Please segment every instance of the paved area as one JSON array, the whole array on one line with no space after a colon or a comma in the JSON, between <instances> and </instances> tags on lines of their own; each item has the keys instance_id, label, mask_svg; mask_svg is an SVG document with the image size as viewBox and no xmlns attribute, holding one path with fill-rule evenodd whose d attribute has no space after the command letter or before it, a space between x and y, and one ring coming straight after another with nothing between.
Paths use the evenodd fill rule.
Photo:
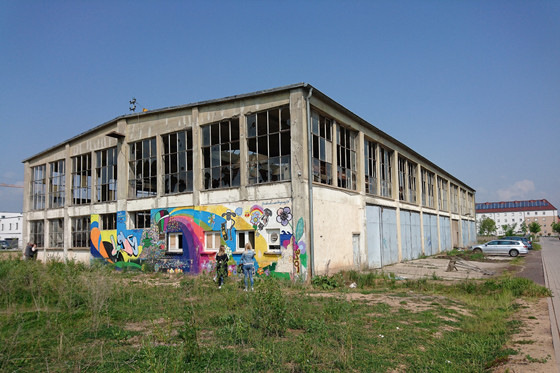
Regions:
<instances>
[{"instance_id":1,"label":"paved area","mask_svg":"<svg viewBox=\"0 0 560 373\"><path fill-rule=\"evenodd\" d=\"M559 328L560 319L560 240L553 238L546 238L541 240L542 252L542 261L544 272L544 276L546 287L550 289L552 293L552 297L548 300L551 325L551 329L556 358L558 372L560 369L560 326Z\"/></svg>"},{"instance_id":2,"label":"paved area","mask_svg":"<svg viewBox=\"0 0 560 373\"><path fill-rule=\"evenodd\" d=\"M399 278L408 279L435 278L446 280L484 279L497 275L507 270L514 271L517 276L524 277L550 289L553 295L548 301L548 305L552 338L554 348L557 372L560 372L560 241L556 238L543 238L540 242L543 251L530 251L526 257L522 267L510 265L512 258L506 257L491 257L489 262L467 262L459 261L455 264L456 270L448 271L450 259L443 256L416 260L384 267L383 272L392 273Z\"/></svg>"},{"instance_id":3,"label":"paved area","mask_svg":"<svg viewBox=\"0 0 560 373\"><path fill-rule=\"evenodd\" d=\"M502 272L509 268L511 258L507 257L496 257L492 260L487 262L475 262L458 260L452 270L448 271L450 259L442 256L433 258L419 259L383 267L384 273L392 273L399 278L411 280L425 278L436 278L444 280L453 280L478 279L489 278Z\"/></svg>"}]
</instances>

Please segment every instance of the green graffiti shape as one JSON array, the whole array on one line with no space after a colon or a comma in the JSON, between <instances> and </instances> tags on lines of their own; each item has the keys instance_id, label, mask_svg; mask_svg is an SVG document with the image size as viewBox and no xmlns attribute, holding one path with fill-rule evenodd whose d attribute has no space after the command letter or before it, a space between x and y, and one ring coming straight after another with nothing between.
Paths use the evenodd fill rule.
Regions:
<instances>
[{"instance_id":1,"label":"green graffiti shape","mask_svg":"<svg viewBox=\"0 0 560 373\"><path fill-rule=\"evenodd\" d=\"M304 222L303 218L300 217L300 218L298 221L296 228L295 236L296 242L300 242L299 241L303 234L304 230Z\"/></svg>"}]
</instances>

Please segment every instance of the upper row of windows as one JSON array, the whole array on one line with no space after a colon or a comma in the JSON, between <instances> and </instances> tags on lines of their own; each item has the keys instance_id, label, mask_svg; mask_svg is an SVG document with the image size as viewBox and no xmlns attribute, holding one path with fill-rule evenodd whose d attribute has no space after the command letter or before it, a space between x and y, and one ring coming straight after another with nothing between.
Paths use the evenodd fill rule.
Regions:
<instances>
[{"instance_id":1,"label":"upper row of windows","mask_svg":"<svg viewBox=\"0 0 560 373\"><path fill-rule=\"evenodd\" d=\"M289 106L284 106L246 115L247 167L248 185L291 180L290 144L291 139ZM358 132L336 123L333 119L312 111L312 143L313 181L333 186L335 179L338 187L357 191L357 162L356 141ZM205 190L240 186L241 155L239 118L233 118L201 127L202 183ZM92 152L72 157L71 182L71 204L78 205L117 200L117 147L95 151L95 170L92 161ZM193 191L193 138L192 129L161 135L163 174L163 193L167 195ZM158 142L155 137L129 143L128 178L128 198L138 198L156 196L158 163L157 152ZM63 207L65 203L65 159L49 163L49 174L44 164L32 168L31 202L32 209L52 208ZM391 162L393 151L366 139L364 144L365 192L392 198L392 167ZM416 164L399 157L399 200L416 203ZM434 174L422 168L422 204L434 208ZM447 206L447 197L441 197L440 208ZM333 148L333 127L336 144ZM441 188L447 189L447 184L439 187L441 196Z\"/></svg>"}]
</instances>

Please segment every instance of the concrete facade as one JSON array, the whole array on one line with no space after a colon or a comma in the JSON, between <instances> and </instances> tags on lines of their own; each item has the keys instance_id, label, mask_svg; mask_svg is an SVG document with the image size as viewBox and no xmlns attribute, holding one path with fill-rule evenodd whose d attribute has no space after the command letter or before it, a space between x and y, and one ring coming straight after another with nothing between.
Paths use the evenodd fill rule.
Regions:
<instances>
[{"instance_id":1,"label":"concrete facade","mask_svg":"<svg viewBox=\"0 0 560 373\"><path fill-rule=\"evenodd\" d=\"M463 182L343 107L310 85L302 83L264 91L118 117L25 160L24 239L40 243L39 259L105 260L121 267L130 266L153 270L197 273L212 270L214 254L221 242L231 254L230 269L233 273L245 242L250 241L255 248L258 274L293 278L342 270L374 268L471 244L476 241L474 211L475 191ZM187 148L174 153L173 146L186 146L178 139L185 132ZM185 162L173 163L184 155Z\"/></svg>"}]
</instances>

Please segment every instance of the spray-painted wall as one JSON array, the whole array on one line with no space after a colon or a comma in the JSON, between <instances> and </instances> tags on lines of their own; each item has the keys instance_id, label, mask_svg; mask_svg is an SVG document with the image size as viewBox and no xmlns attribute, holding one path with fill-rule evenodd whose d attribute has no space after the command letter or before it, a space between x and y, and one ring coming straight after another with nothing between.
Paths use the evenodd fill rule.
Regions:
<instances>
[{"instance_id":1,"label":"spray-painted wall","mask_svg":"<svg viewBox=\"0 0 560 373\"><path fill-rule=\"evenodd\" d=\"M151 227L142 229L127 229L127 214L123 211L117 212L117 230L100 230L99 215L91 215L91 256L114 264L118 267L133 267L148 271L181 272L196 274L206 271L211 272L214 268L216 250L220 243L226 246L226 251L230 257L229 272L234 275L243 250L239 234L246 238L249 234L254 242L257 275L269 275L293 278L297 276L305 277L307 269L307 260L306 245L304 241L304 219L295 220L288 201L278 201L260 205L220 205L158 209L151 209ZM219 244L211 243L206 240L216 240L219 236ZM175 237L170 241L169 236Z\"/></svg>"}]
</instances>

